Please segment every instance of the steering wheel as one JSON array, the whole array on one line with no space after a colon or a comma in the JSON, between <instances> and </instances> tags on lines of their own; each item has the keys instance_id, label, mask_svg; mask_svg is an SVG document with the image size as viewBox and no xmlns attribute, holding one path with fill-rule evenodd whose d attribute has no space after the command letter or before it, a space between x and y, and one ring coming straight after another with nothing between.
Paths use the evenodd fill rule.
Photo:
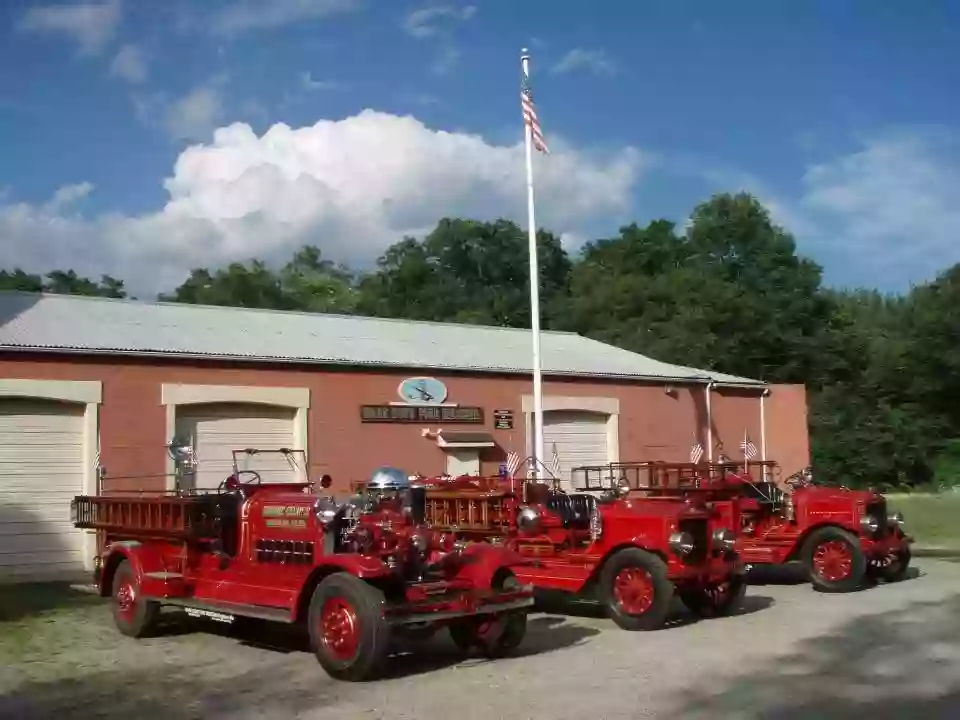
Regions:
<instances>
[{"instance_id":1,"label":"steering wheel","mask_svg":"<svg viewBox=\"0 0 960 720\"><path fill-rule=\"evenodd\" d=\"M235 473L230 475L221 482L218 487L218 494L223 494L227 492L233 491L244 485L260 485L262 482L262 478L256 471L250 470L240 470ZM254 476L251 480L244 482L239 479L240 474L246 474Z\"/></svg>"}]
</instances>

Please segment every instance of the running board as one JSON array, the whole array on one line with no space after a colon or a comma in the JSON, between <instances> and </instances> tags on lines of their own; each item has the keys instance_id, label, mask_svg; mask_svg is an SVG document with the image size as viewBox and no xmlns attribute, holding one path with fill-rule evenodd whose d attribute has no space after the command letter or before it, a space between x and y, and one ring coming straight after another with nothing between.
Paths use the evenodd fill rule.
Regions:
<instances>
[{"instance_id":1,"label":"running board","mask_svg":"<svg viewBox=\"0 0 960 720\"><path fill-rule=\"evenodd\" d=\"M414 613L407 615L386 615L386 621L391 626L397 626L427 622L443 621L463 617L496 614L531 609L535 601L530 597L502 603L495 603L484 605L472 610L452 611L439 611L419 613Z\"/></svg>"},{"instance_id":2,"label":"running board","mask_svg":"<svg viewBox=\"0 0 960 720\"><path fill-rule=\"evenodd\" d=\"M290 624L294 622L290 612L286 609L246 604L223 602L201 602L191 599L185 599L150 597L150 599L165 605L182 607L188 615L196 617L204 617L222 622L233 622L238 616L255 618L265 620Z\"/></svg>"}]
</instances>

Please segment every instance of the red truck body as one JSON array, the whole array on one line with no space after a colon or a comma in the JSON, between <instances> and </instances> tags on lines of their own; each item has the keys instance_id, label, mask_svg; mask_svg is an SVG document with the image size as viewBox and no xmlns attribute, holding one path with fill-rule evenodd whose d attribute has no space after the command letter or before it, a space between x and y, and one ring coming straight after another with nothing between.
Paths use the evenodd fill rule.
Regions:
<instances>
[{"instance_id":1,"label":"red truck body","mask_svg":"<svg viewBox=\"0 0 960 720\"><path fill-rule=\"evenodd\" d=\"M374 675L380 667L391 635L448 627L456 643L466 650L476 645L492 657L517 647L525 632L526 614L533 604L532 589L519 583L514 572L524 559L507 548L457 541L453 534L436 531L423 521L422 497L419 510L407 487L398 481L359 504L343 503L317 493L312 484L247 484L232 475L219 492L189 495L124 496L118 495L79 496L74 500L75 526L98 530L102 547L95 576L101 595L113 598L115 622L121 631L134 637L149 633L161 605L182 606L191 614L222 620L252 618L305 625L321 666L334 677L355 681ZM379 473L397 480L399 473Z\"/></svg>"},{"instance_id":2,"label":"red truck body","mask_svg":"<svg viewBox=\"0 0 960 720\"><path fill-rule=\"evenodd\" d=\"M433 527L456 533L459 538L488 541L506 547L532 562L515 569L518 579L539 589L597 596L609 617L626 630L654 629L664 624L671 599L676 592L694 612L707 616L727 613L737 606L743 594L742 565L734 549L733 527L736 522L736 502L711 508L699 499L678 495L647 500L620 497L614 492L595 497L586 493L566 493L541 482L465 476L458 478L437 478L421 480L427 487L427 517Z\"/></svg>"},{"instance_id":3,"label":"red truck body","mask_svg":"<svg viewBox=\"0 0 960 720\"><path fill-rule=\"evenodd\" d=\"M677 492L698 493L709 491L712 500L735 500L739 507L737 550L747 566L799 562L805 566L815 587L827 592L845 592L855 590L877 579L895 581L904 578L909 565L911 538L903 531L903 516L898 513L888 513L885 498L874 491L815 485L809 468L786 478L781 483L773 482L779 467L772 461L748 463L668 463L655 461L617 464L578 469L592 480L587 485L597 486L600 477L626 477L633 487L646 487L646 496L665 495L675 497Z\"/></svg>"}]
</instances>

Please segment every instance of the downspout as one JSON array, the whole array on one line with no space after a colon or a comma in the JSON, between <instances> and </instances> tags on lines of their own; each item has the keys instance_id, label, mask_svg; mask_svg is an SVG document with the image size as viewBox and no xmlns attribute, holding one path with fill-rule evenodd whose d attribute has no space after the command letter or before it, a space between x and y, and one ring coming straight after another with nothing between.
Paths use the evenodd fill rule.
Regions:
<instances>
[{"instance_id":1,"label":"downspout","mask_svg":"<svg viewBox=\"0 0 960 720\"><path fill-rule=\"evenodd\" d=\"M713 444L712 421L712 414L711 397L712 389L715 383L711 380L705 386L706 400L707 442L707 458L708 462L713 462Z\"/></svg>"},{"instance_id":2,"label":"downspout","mask_svg":"<svg viewBox=\"0 0 960 720\"><path fill-rule=\"evenodd\" d=\"M766 429L765 399L770 393L770 388L764 388L760 396L760 421L761 443L761 460L766 462L767 458ZM764 469L763 472L765 477L768 471L767 466L764 465Z\"/></svg>"}]
</instances>

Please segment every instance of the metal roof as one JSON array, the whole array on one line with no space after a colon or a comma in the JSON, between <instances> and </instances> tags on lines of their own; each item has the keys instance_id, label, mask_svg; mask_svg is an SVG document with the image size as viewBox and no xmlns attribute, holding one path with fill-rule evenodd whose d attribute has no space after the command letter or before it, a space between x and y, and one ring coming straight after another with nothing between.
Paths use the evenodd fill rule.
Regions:
<instances>
[{"instance_id":1,"label":"metal roof","mask_svg":"<svg viewBox=\"0 0 960 720\"><path fill-rule=\"evenodd\" d=\"M522 329L323 314L45 294L0 292L0 345L1 349L127 355L146 355L275 362L292 362L525 374L532 372L530 331ZM760 381L669 364L572 333L544 331L540 337L543 375L647 379L667 381L765 387Z\"/></svg>"}]
</instances>

